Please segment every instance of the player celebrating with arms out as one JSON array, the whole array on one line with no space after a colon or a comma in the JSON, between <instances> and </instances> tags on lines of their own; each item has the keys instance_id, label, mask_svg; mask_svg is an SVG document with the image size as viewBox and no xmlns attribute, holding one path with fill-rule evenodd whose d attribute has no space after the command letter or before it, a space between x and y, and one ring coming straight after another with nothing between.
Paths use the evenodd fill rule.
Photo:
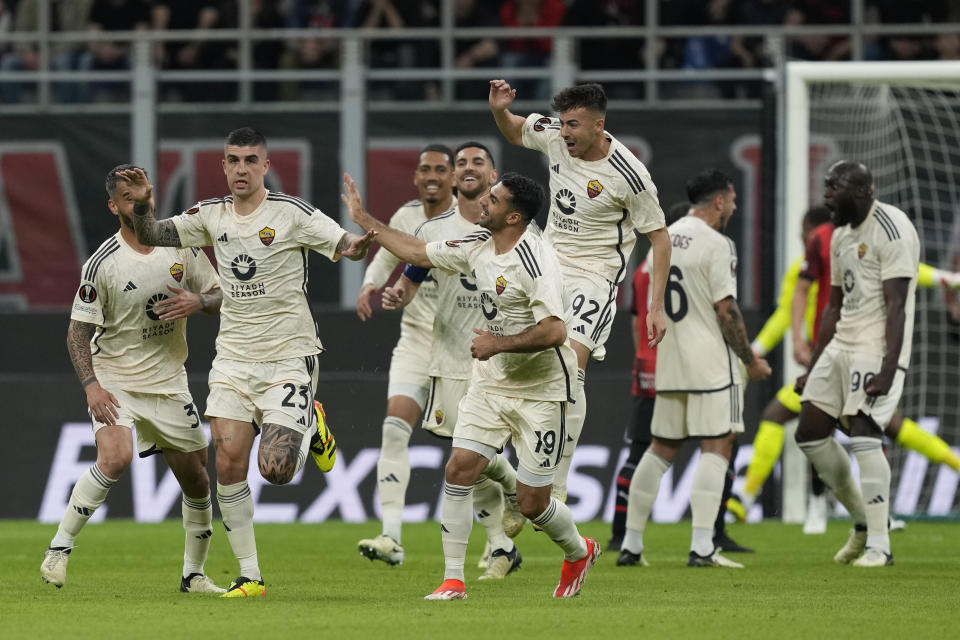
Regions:
<instances>
[{"instance_id":1,"label":"player celebrating with arms out","mask_svg":"<svg viewBox=\"0 0 960 640\"><path fill-rule=\"evenodd\" d=\"M135 236L132 217L133 195L116 173L137 168L127 163L108 172L105 183L109 209L120 221L120 231L104 242L84 265L69 324L67 344L71 360L86 394L97 446L97 462L80 477L72 491L67 508L41 566L42 580L61 588L65 582L68 558L77 535L132 461L131 428L136 427L139 457L162 453L183 490L182 515L186 532L181 592L224 593L203 572L212 533L212 509L209 478L206 469L208 441L188 388L184 363L187 356L186 317L199 310L216 315L222 302L217 276L205 254L195 249L155 248L141 244ZM147 198L147 206L153 209L153 199Z\"/></svg>"},{"instance_id":2,"label":"player celebrating with arms out","mask_svg":"<svg viewBox=\"0 0 960 640\"><path fill-rule=\"evenodd\" d=\"M240 128L227 135L222 166L231 193L227 197L205 200L172 219L156 220L148 204L153 190L142 170L121 171L134 202L134 224L139 242L153 246L213 246L224 293L216 355L209 378L210 389L205 414L210 420L216 455L218 501L231 547L240 564L241 575L234 580L224 597L261 596L266 592L259 567L253 525L253 499L246 481L251 449L259 427L258 467L262 476L272 484L287 484L303 466L309 450L323 471L332 466L335 448L312 403L318 375L318 355L323 349L306 293L308 248L336 261L341 255L357 260L364 256L373 236L348 233L321 211L299 198L267 190L263 181L270 167L265 137L253 128Z\"/></svg>"},{"instance_id":3,"label":"player celebrating with arms out","mask_svg":"<svg viewBox=\"0 0 960 640\"><path fill-rule=\"evenodd\" d=\"M471 352L476 361L468 392L460 404L451 457L446 466L441 528L446 565L444 582L426 600L465 599L464 566L468 538L472 523L472 488L480 474L509 438L518 454L517 497L522 513L564 550L565 560L554 598L578 595L587 572L602 552L596 540L581 538L568 507L551 495L551 484L565 444L565 411L572 389L571 373L576 358L566 339L565 310L556 258L552 250L529 225L544 203L543 189L534 181L515 173L506 173L481 200L481 229L460 239L427 243L387 227L365 212L354 182L346 175L344 200L354 221L367 231L375 231L384 247L410 264L474 276L486 322L483 329L475 328Z\"/></svg>"},{"instance_id":4,"label":"player celebrating with arms out","mask_svg":"<svg viewBox=\"0 0 960 640\"><path fill-rule=\"evenodd\" d=\"M548 157L551 199L545 238L556 252L567 297L573 311L567 331L577 358L579 383L567 419L568 435L563 461L555 479L554 495L565 501L567 472L586 416L586 401L583 386L588 359L604 360L605 346L616 310L617 286L624 278L629 257L635 242L634 232L646 234L651 243L656 266L651 276L651 297L646 321L646 332L651 348L662 340L666 325L663 316L663 303L670 257L670 243L655 186L645 166L605 129L607 98L600 84L584 84L565 89L553 97L552 107L558 117L547 117L534 112L525 118L508 111L517 93L505 80L490 80L489 103L498 127L508 142L540 151Z\"/></svg>"},{"instance_id":5,"label":"player celebrating with arms out","mask_svg":"<svg viewBox=\"0 0 960 640\"><path fill-rule=\"evenodd\" d=\"M899 402L911 353L917 275L920 246L916 231L905 212L875 199L872 174L863 164L842 160L830 167L825 180L824 204L833 212L837 226L830 242L830 299L823 313L809 372L797 379L797 392L802 392L800 420L795 439L816 470L851 515L855 526L846 544L834 555L835 562L863 567L877 567L893 564L888 531L889 499L891 471L882 447L882 436ZM847 453L832 436L839 420L849 429L851 447L860 467L860 487L854 482Z\"/></svg>"}]
</instances>

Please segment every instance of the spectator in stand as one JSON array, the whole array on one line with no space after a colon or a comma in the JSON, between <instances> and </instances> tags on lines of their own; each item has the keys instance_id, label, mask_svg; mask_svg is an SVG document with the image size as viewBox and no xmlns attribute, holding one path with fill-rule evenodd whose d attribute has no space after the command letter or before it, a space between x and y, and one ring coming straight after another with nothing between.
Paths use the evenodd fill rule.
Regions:
<instances>
[{"instance_id":1,"label":"spectator in stand","mask_svg":"<svg viewBox=\"0 0 960 640\"><path fill-rule=\"evenodd\" d=\"M896 3L889 0L873 0L866 9L866 18L868 22L888 24L905 24L949 22L951 12L946 0L918 0L908 3ZM866 47L865 57L869 59L892 60L917 60L933 58L936 54L933 48L933 39L907 35L888 35L880 38Z\"/></svg>"},{"instance_id":2,"label":"spectator in stand","mask_svg":"<svg viewBox=\"0 0 960 640\"><path fill-rule=\"evenodd\" d=\"M50 7L51 32L86 30L93 0L52 0ZM38 29L39 0L20 0L12 3L8 0L0 0L5 9L0 9L0 22L9 22L7 27L0 26L0 31L32 32ZM37 46L32 43L21 42L14 45L6 52L0 47L0 71L36 71L40 67ZM82 46L78 43L60 43L53 37L50 53L50 66L53 71L67 71L76 69ZM11 82L0 82L0 101L7 103L20 103L24 98L23 93L25 89L34 85ZM79 85L75 83L53 83L53 98L57 102L72 102L76 100Z\"/></svg>"},{"instance_id":3,"label":"spectator in stand","mask_svg":"<svg viewBox=\"0 0 960 640\"><path fill-rule=\"evenodd\" d=\"M711 35L700 35L687 38L684 53L684 69L693 70L729 68L741 66L731 49L731 36L718 33ZM688 24L697 25L730 25L732 20L732 12L731 0L709 0L705 3L691 1L688 6ZM724 83L703 81L686 83L684 93L691 97L732 97L732 92Z\"/></svg>"},{"instance_id":4,"label":"spectator in stand","mask_svg":"<svg viewBox=\"0 0 960 640\"><path fill-rule=\"evenodd\" d=\"M286 21L278 6L284 0L249 0L253 29L280 29L285 27ZM277 70L280 66L280 62L285 50L284 40L254 40L252 46L252 60L254 69ZM253 86L253 96L255 101L273 101L277 99L280 85L275 82L256 82Z\"/></svg>"},{"instance_id":5,"label":"spectator in stand","mask_svg":"<svg viewBox=\"0 0 960 640\"><path fill-rule=\"evenodd\" d=\"M331 29L343 27L353 23L348 0L295 0L287 11L286 25L291 28ZM339 67L340 55L340 41L335 39L309 38L295 40L289 44L281 59L280 65L281 69L335 69ZM338 87L335 82L321 81L285 82L281 87L281 98L285 100L322 100L335 98L338 94Z\"/></svg>"},{"instance_id":6,"label":"spectator in stand","mask_svg":"<svg viewBox=\"0 0 960 640\"><path fill-rule=\"evenodd\" d=\"M455 66L460 69L496 66L499 62L499 46L496 40L489 38L456 39L454 43ZM453 0L454 22L456 27L490 27L499 26L498 14L499 9L497 0L486 1L481 4L480 0ZM489 82L485 79L457 82L455 92L458 99L477 99L489 93Z\"/></svg>"},{"instance_id":7,"label":"spectator in stand","mask_svg":"<svg viewBox=\"0 0 960 640\"><path fill-rule=\"evenodd\" d=\"M833 0L793 0L784 20L785 26L828 24L850 24L850 9L849 2L837 2ZM850 41L848 37L816 34L792 37L789 42L788 52L790 57L804 60L819 61L832 61L850 59Z\"/></svg>"},{"instance_id":8,"label":"spectator in stand","mask_svg":"<svg viewBox=\"0 0 960 640\"><path fill-rule=\"evenodd\" d=\"M161 0L154 5L153 24L156 30L202 30L222 27L229 23L222 14L221 4L213 0ZM161 53L163 68L173 70L205 70L229 68L235 65L236 50L231 42L191 40L185 41L167 42ZM167 83L162 87L165 99L195 102L235 100L236 92L232 82L227 89L223 83L205 82L177 82ZM222 2L229 10L234 2Z\"/></svg>"},{"instance_id":9,"label":"spectator in stand","mask_svg":"<svg viewBox=\"0 0 960 640\"><path fill-rule=\"evenodd\" d=\"M940 33L935 36L932 45L934 54L934 59L941 60L956 60L960 59L960 35L953 33Z\"/></svg>"},{"instance_id":10,"label":"spectator in stand","mask_svg":"<svg viewBox=\"0 0 960 640\"><path fill-rule=\"evenodd\" d=\"M773 49L779 47L779 43L771 43L758 36L732 36L730 49L740 68L762 68L774 66L774 61L781 55ZM783 23L788 7L788 0L742 0L734 11L734 24L746 26L778 25ZM745 81L733 84L737 93L743 93L744 97L755 98L760 96L763 81Z\"/></svg>"},{"instance_id":11,"label":"spectator in stand","mask_svg":"<svg viewBox=\"0 0 960 640\"><path fill-rule=\"evenodd\" d=\"M151 26L151 12L146 0L94 0L90 9L88 28L93 32L125 31L144 30ZM117 71L129 69L131 62L130 56L131 46L129 41L114 42L101 40L91 42L87 51L80 55L78 68L85 70ZM78 88L89 87L90 92L80 91L80 99L92 99L98 101L125 101L130 99L130 82L98 82L87 84L81 84Z\"/></svg>"},{"instance_id":12,"label":"spectator in stand","mask_svg":"<svg viewBox=\"0 0 960 640\"><path fill-rule=\"evenodd\" d=\"M566 8L563 0L506 0L502 5L499 12L501 25L507 27L556 27L562 24ZM502 42L501 63L508 67L544 67L549 65L552 49L552 40L548 37L543 38L516 38ZM549 82L545 80L531 80L523 79L515 83L518 99L542 99L548 97Z\"/></svg>"},{"instance_id":13,"label":"spectator in stand","mask_svg":"<svg viewBox=\"0 0 960 640\"><path fill-rule=\"evenodd\" d=\"M574 0L567 8L563 23L568 26L593 27L620 27L643 26L645 3L641 0ZM600 39L582 39L579 43L579 54L580 68L584 70L602 69L607 70L636 70L645 68L645 39L635 37L619 39L604 38ZM634 99L643 97L643 83L631 82L605 82L604 87L608 98L619 98Z\"/></svg>"},{"instance_id":14,"label":"spectator in stand","mask_svg":"<svg viewBox=\"0 0 960 640\"><path fill-rule=\"evenodd\" d=\"M440 26L438 0L362 0L354 22L356 27L369 29L376 28L391 29ZM432 67L439 65L439 48L436 41L424 40L375 40L370 43L369 63L372 68L393 68ZM428 85L425 90L422 81L406 82L371 82L370 92L374 98L385 99L418 100L434 95L437 90L436 85Z\"/></svg>"}]
</instances>

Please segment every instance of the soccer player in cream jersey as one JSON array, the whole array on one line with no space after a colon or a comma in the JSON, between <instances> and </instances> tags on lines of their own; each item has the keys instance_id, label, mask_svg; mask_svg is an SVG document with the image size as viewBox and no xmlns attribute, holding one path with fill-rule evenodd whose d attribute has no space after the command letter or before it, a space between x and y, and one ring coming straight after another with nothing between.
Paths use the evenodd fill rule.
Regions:
<instances>
[{"instance_id":1,"label":"soccer player in cream jersey","mask_svg":"<svg viewBox=\"0 0 960 640\"><path fill-rule=\"evenodd\" d=\"M920 248L917 232L904 211L875 199L872 174L860 163L841 161L830 167L825 180L824 203L834 214L836 226L830 241L830 297L823 314L809 373L797 379L797 392L802 392L800 418L796 440L821 477L852 516L855 527L845 545L834 555L835 562L863 567L879 567L893 564L888 531L890 467L882 448L882 435L899 402L911 353L916 287ZM851 447L860 469L860 487L854 480L846 452L832 436L839 420L849 430Z\"/></svg>"},{"instance_id":2,"label":"soccer player in cream jersey","mask_svg":"<svg viewBox=\"0 0 960 640\"><path fill-rule=\"evenodd\" d=\"M565 408L573 389L572 371L576 358L566 339L565 317L567 310L559 280L556 256L537 231L528 227L544 203L544 191L536 182L515 173L506 173L481 200L480 230L458 239L427 243L387 227L365 212L353 181L345 175L345 199L352 219L363 228L377 233L383 246L410 264L474 276L486 325L475 329L470 355L476 360L469 390L460 405L451 458L446 467L440 531L446 563L444 581L426 600L465 599L464 566L467 542L472 523L472 487L497 450L511 439L518 455L517 497L522 511L564 551L565 558L554 597L571 597L579 594L586 574L601 553L596 540L581 538L568 507L551 495L551 484L565 444Z\"/></svg>"},{"instance_id":3,"label":"soccer player in cream jersey","mask_svg":"<svg viewBox=\"0 0 960 640\"><path fill-rule=\"evenodd\" d=\"M210 389L205 414L210 420L216 455L218 501L231 547L240 564L241 575L234 580L224 597L265 596L265 586L260 572L253 526L253 500L246 480L251 450L259 424L260 440L257 459L260 475L273 484L289 483L311 452L322 470L334 452L329 434L322 433L313 399L317 377L317 360L322 347L306 290L308 250L316 251L331 259L362 259L373 236L348 233L322 212L299 198L266 190L263 179L270 166L265 138L253 128L240 128L228 134L222 164L230 192L229 196L202 201L176 217L157 221L148 205L153 187L140 169L121 171L134 202L134 224L139 242L156 246L213 246L224 294L216 355L209 378Z\"/></svg>"},{"instance_id":4,"label":"soccer player in cream jersey","mask_svg":"<svg viewBox=\"0 0 960 640\"><path fill-rule=\"evenodd\" d=\"M216 272L200 250L145 246L136 239L132 218L133 198L116 172L135 168L129 164L116 167L105 177L109 211L119 219L121 229L102 244L83 266L81 281L73 304L67 342L70 358L85 391L97 446L97 461L76 482L57 532L47 549L41 568L42 580L61 588L65 583L68 558L77 535L130 464L133 456L131 429L136 428L139 457L162 454L181 486L183 523L186 534L180 591L187 592L224 593L203 573L212 534L212 511L209 479L206 469L208 440L188 388L184 365L187 356L186 317L200 310L210 314L217 314L222 300Z\"/></svg>"},{"instance_id":5,"label":"soccer player in cream jersey","mask_svg":"<svg viewBox=\"0 0 960 640\"><path fill-rule=\"evenodd\" d=\"M525 118L508 111L517 93L505 80L490 80L489 103L499 129L508 142L543 152L549 161L550 210L544 236L557 253L563 284L573 311L568 327L570 341L577 355L579 383L568 416L568 443L553 492L563 501L566 496L566 479L573 453L585 419L586 401L583 386L588 359L602 360L616 310L617 287L625 276L628 259L635 243L634 232L648 235L657 267L651 275L651 298L645 325L651 348L662 339L665 328L663 314L666 268L670 263L670 244L656 188L645 166L604 128L607 100L600 84L585 84L567 88L554 96L552 107L558 117L548 117L534 112Z\"/></svg>"},{"instance_id":6,"label":"soccer player in cream jersey","mask_svg":"<svg viewBox=\"0 0 960 640\"><path fill-rule=\"evenodd\" d=\"M389 375L386 416L382 424L381 449L377 464L378 493L382 517L382 532L377 537L358 541L358 549L365 557L395 565L403 563L402 518L406 490L410 480L409 443L414 427L418 422L429 393L428 365L433 341L432 331L437 287L435 282L427 280L421 293L403 311L400 336L392 354ZM411 235L424 221L456 210L456 201L453 196L453 151L444 145L430 144L420 152L413 180L420 197L401 206L390 219L389 225ZM367 268L357 302L357 314L364 321L371 316L370 297L385 284L400 261L392 254L382 250L377 252ZM437 435L449 437L449 431L424 423L424 427Z\"/></svg>"},{"instance_id":7,"label":"soccer player in cream jersey","mask_svg":"<svg viewBox=\"0 0 960 640\"><path fill-rule=\"evenodd\" d=\"M696 175L686 184L691 212L669 227L673 249L666 302L667 332L658 349L655 377L656 397L651 425L652 443L642 457L630 482L626 532L617 562L619 566L645 566L643 535L661 480L687 438L699 438L701 454L695 470L690 493L692 532L688 565L700 567L743 567L721 556L714 542L714 523L719 510L731 451L736 436L743 431L742 414L743 380L738 360L744 364L751 380L761 380L771 373L767 362L753 353L737 302L736 255L734 243L722 233L734 212L736 195L730 177L713 168Z\"/></svg>"},{"instance_id":8,"label":"soccer player in cream jersey","mask_svg":"<svg viewBox=\"0 0 960 640\"><path fill-rule=\"evenodd\" d=\"M436 311L432 328L433 342L429 365L430 391L424 415L425 427L457 437L453 426L457 423L459 401L466 395L473 368L470 350L474 329L485 322L481 308L479 291L472 277L458 273L454 274L407 265L398 285L384 291L384 308L400 308L418 295L419 283L427 281L428 274L437 286ZM516 497L516 472L505 458L498 454L490 462L473 488L473 506L478 520L485 528L488 540L479 566L486 570L480 579L502 579L520 567L522 558L511 539L521 531L526 519L520 512ZM455 174L457 189L457 210L426 221L416 231L415 236L426 242L464 237L482 228L477 225L481 214L480 200L496 181L497 173L490 151L478 142L466 142L455 150Z\"/></svg>"}]
</instances>

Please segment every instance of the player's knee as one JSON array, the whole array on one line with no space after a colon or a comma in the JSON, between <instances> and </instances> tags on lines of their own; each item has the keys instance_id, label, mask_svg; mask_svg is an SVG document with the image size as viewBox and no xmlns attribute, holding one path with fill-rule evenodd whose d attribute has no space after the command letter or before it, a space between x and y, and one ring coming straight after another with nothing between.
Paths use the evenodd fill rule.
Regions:
<instances>
[{"instance_id":1,"label":"player's knee","mask_svg":"<svg viewBox=\"0 0 960 640\"><path fill-rule=\"evenodd\" d=\"M98 467L107 477L115 479L120 477L124 473L125 473L131 462L132 456L132 452L118 451L110 451L100 456L98 460Z\"/></svg>"},{"instance_id":2,"label":"player's knee","mask_svg":"<svg viewBox=\"0 0 960 640\"><path fill-rule=\"evenodd\" d=\"M281 468L264 460L261 458L258 465L261 476L270 483L274 485L283 485L288 483L293 479L295 468Z\"/></svg>"},{"instance_id":3,"label":"player's knee","mask_svg":"<svg viewBox=\"0 0 960 640\"><path fill-rule=\"evenodd\" d=\"M551 495L549 492L543 493L526 493L522 495L519 492L517 497L521 513L530 520L534 519L541 515L546 510L550 503Z\"/></svg>"}]
</instances>

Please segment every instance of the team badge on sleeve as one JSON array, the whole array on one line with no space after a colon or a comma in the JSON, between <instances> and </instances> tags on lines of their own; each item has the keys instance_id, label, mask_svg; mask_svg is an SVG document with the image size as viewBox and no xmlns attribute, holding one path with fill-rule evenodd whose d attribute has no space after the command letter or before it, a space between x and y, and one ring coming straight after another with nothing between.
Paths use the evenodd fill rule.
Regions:
<instances>
[{"instance_id":1,"label":"team badge on sleeve","mask_svg":"<svg viewBox=\"0 0 960 640\"><path fill-rule=\"evenodd\" d=\"M183 275L183 266L179 263L174 263L170 268L170 274L178 283L182 281Z\"/></svg>"},{"instance_id":2,"label":"team badge on sleeve","mask_svg":"<svg viewBox=\"0 0 960 640\"><path fill-rule=\"evenodd\" d=\"M199 212L199 206L195 206L191 208L184 211L183 213L187 215L193 215Z\"/></svg>"},{"instance_id":3,"label":"team badge on sleeve","mask_svg":"<svg viewBox=\"0 0 960 640\"><path fill-rule=\"evenodd\" d=\"M498 295L502 294L505 289L508 283L502 275L496 279L495 284L496 291Z\"/></svg>"},{"instance_id":4,"label":"team badge on sleeve","mask_svg":"<svg viewBox=\"0 0 960 640\"><path fill-rule=\"evenodd\" d=\"M591 180L587 186L587 192L588 196L592 199L599 195L603 191L603 187L601 183L597 180Z\"/></svg>"},{"instance_id":5,"label":"team badge on sleeve","mask_svg":"<svg viewBox=\"0 0 960 640\"><path fill-rule=\"evenodd\" d=\"M541 132L545 130L551 123L551 119L548 117L542 117L534 122L533 127L534 131Z\"/></svg>"},{"instance_id":6,"label":"team badge on sleeve","mask_svg":"<svg viewBox=\"0 0 960 640\"><path fill-rule=\"evenodd\" d=\"M858 258L862 260L867 253L868 247L865 243L860 243L857 249Z\"/></svg>"},{"instance_id":7,"label":"team badge on sleeve","mask_svg":"<svg viewBox=\"0 0 960 640\"><path fill-rule=\"evenodd\" d=\"M259 237L261 242L266 246L270 246L275 238L275 230L269 227L265 227L259 231Z\"/></svg>"},{"instance_id":8,"label":"team badge on sleeve","mask_svg":"<svg viewBox=\"0 0 960 640\"><path fill-rule=\"evenodd\" d=\"M84 284L78 290L78 296L84 303L92 303L96 300L98 295L96 289L92 285Z\"/></svg>"},{"instance_id":9,"label":"team badge on sleeve","mask_svg":"<svg viewBox=\"0 0 960 640\"><path fill-rule=\"evenodd\" d=\"M463 240L449 240L444 242L447 247L453 248L457 248L461 245L462 241Z\"/></svg>"}]
</instances>

